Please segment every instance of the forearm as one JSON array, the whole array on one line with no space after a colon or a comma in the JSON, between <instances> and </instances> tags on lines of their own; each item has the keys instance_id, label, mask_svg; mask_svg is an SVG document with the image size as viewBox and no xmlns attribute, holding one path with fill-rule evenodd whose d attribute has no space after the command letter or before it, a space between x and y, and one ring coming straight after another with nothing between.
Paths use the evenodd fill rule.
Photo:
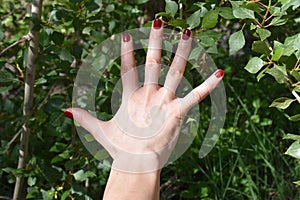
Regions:
<instances>
[{"instance_id":1,"label":"forearm","mask_svg":"<svg viewBox=\"0 0 300 200\"><path fill-rule=\"evenodd\" d=\"M122 172L111 169L110 175L108 180L104 194L104 200L132 200L136 199L141 200L158 200L159 198L160 174L160 170L154 172L148 173L130 173Z\"/></svg>"}]
</instances>

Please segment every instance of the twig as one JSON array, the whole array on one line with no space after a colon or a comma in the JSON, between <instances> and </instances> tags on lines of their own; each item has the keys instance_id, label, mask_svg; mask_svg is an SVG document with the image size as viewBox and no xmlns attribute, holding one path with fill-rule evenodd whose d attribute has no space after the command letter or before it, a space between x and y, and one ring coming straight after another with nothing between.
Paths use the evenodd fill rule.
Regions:
<instances>
[{"instance_id":1,"label":"twig","mask_svg":"<svg viewBox=\"0 0 300 200\"><path fill-rule=\"evenodd\" d=\"M2 50L0 53L0 56L4 54L5 52L14 47L20 43L24 42L25 41L30 41L31 38L30 38L29 34L27 34L25 35L15 42Z\"/></svg>"},{"instance_id":2,"label":"twig","mask_svg":"<svg viewBox=\"0 0 300 200\"><path fill-rule=\"evenodd\" d=\"M4 196L0 196L0 199L5 200L12 200L12 198Z\"/></svg>"},{"instance_id":3,"label":"twig","mask_svg":"<svg viewBox=\"0 0 300 200\"><path fill-rule=\"evenodd\" d=\"M6 152L9 153L10 151L8 150L10 150L12 145L19 137L23 130L21 129L23 128L19 129L19 130L8 143L7 145Z\"/></svg>"},{"instance_id":4,"label":"twig","mask_svg":"<svg viewBox=\"0 0 300 200\"><path fill-rule=\"evenodd\" d=\"M300 97L297 93L296 91L292 91L292 93L300 105Z\"/></svg>"}]
</instances>

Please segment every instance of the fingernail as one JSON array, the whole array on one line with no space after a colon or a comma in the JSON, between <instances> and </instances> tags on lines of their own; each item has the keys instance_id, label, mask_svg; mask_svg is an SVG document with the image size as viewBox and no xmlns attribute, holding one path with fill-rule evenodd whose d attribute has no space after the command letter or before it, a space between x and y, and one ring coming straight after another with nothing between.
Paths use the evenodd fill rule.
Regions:
<instances>
[{"instance_id":1,"label":"fingernail","mask_svg":"<svg viewBox=\"0 0 300 200\"><path fill-rule=\"evenodd\" d=\"M153 27L156 29L160 29L162 25L162 21L159 19L155 19L153 23Z\"/></svg>"},{"instance_id":2,"label":"fingernail","mask_svg":"<svg viewBox=\"0 0 300 200\"><path fill-rule=\"evenodd\" d=\"M191 35L191 31L189 29L185 29L183 32L182 37L183 40L188 40L189 39Z\"/></svg>"},{"instance_id":3,"label":"fingernail","mask_svg":"<svg viewBox=\"0 0 300 200\"><path fill-rule=\"evenodd\" d=\"M224 71L220 69L221 70L218 70L215 74L216 77L219 78L223 77L224 75Z\"/></svg>"},{"instance_id":4,"label":"fingernail","mask_svg":"<svg viewBox=\"0 0 300 200\"><path fill-rule=\"evenodd\" d=\"M129 42L130 40L130 35L128 33L124 33L123 36L123 42Z\"/></svg>"},{"instance_id":5,"label":"fingernail","mask_svg":"<svg viewBox=\"0 0 300 200\"><path fill-rule=\"evenodd\" d=\"M65 112L64 110L64 115L69 118L72 119L73 119L73 115L72 112L71 112L67 110Z\"/></svg>"}]
</instances>

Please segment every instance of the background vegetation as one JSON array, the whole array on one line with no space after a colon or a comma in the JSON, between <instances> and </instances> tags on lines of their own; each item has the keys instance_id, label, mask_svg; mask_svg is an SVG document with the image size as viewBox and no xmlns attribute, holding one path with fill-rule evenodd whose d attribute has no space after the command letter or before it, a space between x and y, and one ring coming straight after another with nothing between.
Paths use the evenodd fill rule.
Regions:
<instances>
[{"instance_id":1,"label":"background vegetation","mask_svg":"<svg viewBox=\"0 0 300 200\"><path fill-rule=\"evenodd\" d=\"M213 58L217 66L225 70L224 82L227 94L227 117L220 139L212 152L205 158L199 159L198 154L202 138L210 118L209 110L210 101L206 100L200 104L201 114L201 126L194 142L187 152L179 159L165 168L162 173L161 190L161 199L300 199L300 193L296 185L300 177L298 160L285 154L286 153L299 158L299 105L296 99L300 81L299 64L300 50L300 40L299 29L300 17L299 0L259 0L237 1L222 0L190 1L186 0L170 1L129 0L125 1L73 0L43 1L41 21L34 22L40 31L39 50L37 64L32 113L31 117L24 117L22 111L24 99L24 85L28 59L28 41L26 37L29 31L30 19L30 1L13 1L1 1L0 8L0 57L0 141L0 199L8 199L12 198L16 176L24 175L25 185L22 191L22 198L33 199L101 199L109 171L109 161L105 160L100 162L91 156L80 142L71 120L64 117L62 110L71 106L72 88L76 73L83 59L95 46L114 34L138 27L149 26L153 17L160 17L168 28L179 30L191 28L194 36ZM104 108L98 111L103 118L110 118L110 96L114 85L119 77L119 64L107 70L106 77L100 80L102 95L97 98L97 104ZM17 169L19 142L23 124L28 124L31 131L28 161L25 169ZM192 83L195 87L200 82L194 76ZM187 74L193 75L193 68L188 68ZM295 141L283 139L284 137Z\"/></svg>"}]
</instances>

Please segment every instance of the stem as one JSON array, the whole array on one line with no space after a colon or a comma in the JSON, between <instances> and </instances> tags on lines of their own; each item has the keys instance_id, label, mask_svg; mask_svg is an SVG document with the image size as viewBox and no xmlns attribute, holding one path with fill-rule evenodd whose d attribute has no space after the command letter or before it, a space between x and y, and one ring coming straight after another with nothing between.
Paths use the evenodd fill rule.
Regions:
<instances>
[{"instance_id":1,"label":"stem","mask_svg":"<svg viewBox=\"0 0 300 200\"><path fill-rule=\"evenodd\" d=\"M297 71L299 70L299 61L298 59L294 67L294 70Z\"/></svg>"},{"instance_id":2,"label":"stem","mask_svg":"<svg viewBox=\"0 0 300 200\"><path fill-rule=\"evenodd\" d=\"M19 44L25 41L29 41L30 40L30 36L28 34L26 35L25 35L15 42L4 49L0 52L0 56L4 54L5 52Z\"/></svg>"},{"instance_id":3,"label":"stem","mask_svg":"<svg viewBox=\"0 0 300 200\"><path fill-rule=\"evenodd\" d=\"M27 56L28 63L26 71L24 94L23 116L28 119L29 119L32 113L32 109L34 93L33 94L35 76L37 56L38 56L39 38L39 30L37 22L39 22L41 18L42 0L33 0L31 8L31 18L30 29L29 33L30 39L28 51L28 58ZM29 120L25 120L28 121L23 125L22 130L20 141L20 146L18 164L18 169L25 169L27 160L29 143L30 132L29 125ZM14 190L13 199L18 200L22 198L22 194L24 182L24 177L21 173L21 175L17 176Z\"/></svg>"},{"instance_id":4,"label":"stem","mask_svg":"<svg viewBox=\"0 0 300 200\"><path fill-rule=\"evenodd\" d=\"M268 5L267 10L263 18L263 20L261 24L262 24L263 27L265 23L268 16L269 12L271 8L271 2L273 1L269 0L269 4Z\"/></svg>"},{"instance_id":5,"label":"stem","mask_svg":"<svg viewBox=\"0 0 300 200\"><path fill-rule=\"evenodd\" d=\"M292 91L292 93L300 105L300 96L296 93L298 92Z\"/></svg>"}]
</instances>

